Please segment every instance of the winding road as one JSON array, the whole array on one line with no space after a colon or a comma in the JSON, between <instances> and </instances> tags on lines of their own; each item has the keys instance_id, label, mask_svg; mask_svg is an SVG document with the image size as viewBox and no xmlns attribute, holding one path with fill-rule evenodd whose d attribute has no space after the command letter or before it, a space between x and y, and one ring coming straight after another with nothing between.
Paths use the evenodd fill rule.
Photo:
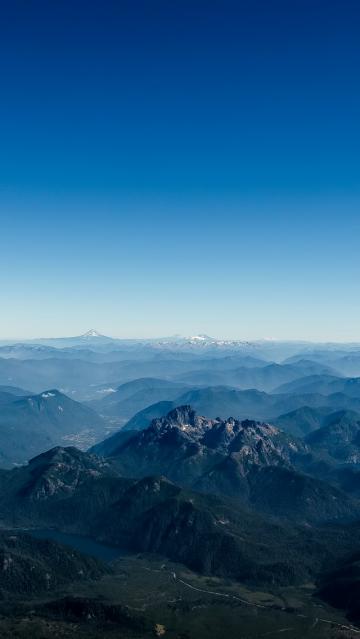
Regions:
<instances>
[{"instance_id":1,"label":"winding road","mask_svg":"<svg viewBox=\"0 0 360 639\"><path fill-rule=\"evenodd\" d=\"M263 609L268 609L268 606L261 604L249 601L235 595L198 588L178 577L176 573L173 570L172 575L173 580L192 590L214 596L236 600L245 605ZM360 635L360 629L353 626L339 623L330 619L318 618L313 618L299 613L296 615L312 622L312 629L319 623L328 624L340 629L347 630ZM284 628L277 631L278 633L293 630L290 628ZM281 608L282 612L286 612L286 608Z\"/></svg>"}]
</instances>

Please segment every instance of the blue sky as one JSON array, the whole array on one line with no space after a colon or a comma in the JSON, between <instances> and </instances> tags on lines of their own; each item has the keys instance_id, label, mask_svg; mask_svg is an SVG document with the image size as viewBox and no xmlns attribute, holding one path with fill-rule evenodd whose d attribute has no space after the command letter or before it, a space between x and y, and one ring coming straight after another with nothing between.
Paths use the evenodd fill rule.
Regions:
<instances>
[{"instance_id":1,"label":"blue sky","mask_svg":"<svg viewBox=\"0 0 360 639\"><path fill-rule=\"evenodd\" d=\"M360 49L358 34L360 11L357 1L186 1L48 2L5 2L0 31L1 98L0 103L0 336L6 338L77 334L93 326L103 332L119 336L148 336L205 332L217 336L247 338L270 336L288 338L360 340L359 235Z\"/></svg>"}]
</instances>

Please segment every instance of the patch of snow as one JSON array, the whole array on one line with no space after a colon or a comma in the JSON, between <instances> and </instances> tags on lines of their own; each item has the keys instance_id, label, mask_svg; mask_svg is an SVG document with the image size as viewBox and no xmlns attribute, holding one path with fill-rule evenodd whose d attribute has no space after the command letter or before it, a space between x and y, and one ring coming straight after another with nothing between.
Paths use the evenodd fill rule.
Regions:
<instances>
[{"instance_id":1,"label":"patch of snow","mask_svg":"<svg viewBox=\"0 0 360 639\"><path fill-rule=\"evenodd\" d=\"M99 332L94 329L90 329L90 330L86 332L86 333L81 336L85 338L90 337L100 337L102 336Z\"/></svg>"}]
</instances>

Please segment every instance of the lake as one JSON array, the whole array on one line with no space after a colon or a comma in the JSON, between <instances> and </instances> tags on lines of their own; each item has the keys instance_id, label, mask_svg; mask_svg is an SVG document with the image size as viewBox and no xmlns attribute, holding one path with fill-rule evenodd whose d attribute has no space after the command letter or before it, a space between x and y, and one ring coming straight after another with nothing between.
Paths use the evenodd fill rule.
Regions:
<instances>
[{"instance_id":1,"label":"lake","mask_svg":"<svg viewBox=\"0 0 360 639\"><path fill-rule=\"evenodd\" d=\"M75 534L65 533L51 529L35 529L25 531L37 539L49 539L70 547L87 555L92 556L103 561L108 562L130 553L124 548L109 546L98 542L88 537Z\"/></svg>"}]
</instances>

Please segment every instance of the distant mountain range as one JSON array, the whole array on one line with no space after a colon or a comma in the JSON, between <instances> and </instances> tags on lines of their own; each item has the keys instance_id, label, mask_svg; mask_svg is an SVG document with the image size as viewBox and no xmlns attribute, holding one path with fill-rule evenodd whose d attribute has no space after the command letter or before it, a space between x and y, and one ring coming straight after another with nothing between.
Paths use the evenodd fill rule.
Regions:
<instances>
[{"instance_id":1,"label":"distant mountain range","mask_svg":"<svg viewBox=\"0 0 360 639\"><path fill-rule=\"evenodd\" d=\"M165 398L168 400L174 400L188 390L192 388L192 386L168 380L164 380L153 378L141 378L133 381L128 382L109 392L104 394L103 399L89 402L89 405L102 415L118 417L122 420L130 419L134 414L152 404L161 401Z\"/></svg>"},{"instance_id":2,"label":"distant mountain range","mask_svg":"<svg viewBox=\"0 0 360 639\"><path fill-rule=\"evenodd\" d=\"M342 393L336 393L326 396L316 393L310 394L270 394L256 390L239 390L232 388L219 386L204 388L195 388L180 394L171 402L166 400L166 393L164 393L164 399L139 411L124 426L124 430L139 430L147 427L153 417L163 417L170 409L182 404L190 404L200 413L214 418L218 416L224 418L228 415L241 419L267 420L277 424L278 416L284 429L287 431L285 415L291 412L293 424L289 426L289 431L301 436L311 429L307 426L299 427L299 421L305 408L313 411L313 415L329 414L337 410L347 409L360 412L360 398L348 396Z\"/></svg>"},{"instance_id":3,"label":"distant mountain range","mask_svg":"<svg viewBox=\"0 0 360 639\"><path fill-rule=\"evenodd\" d=\"M138 339L126 338L115 338L103 335L93 328L81 335L70 337L41 338L28 340L0 340L0 344L7 346L16 344L41 345L58 348L75 347L86 348L90 347L96 349L121 348L133 350L147 348L156 350L193 352L200 351L212 351L241 352L267 359L279 361L290 360L285 363L291 363L300 357L316 361L333 359L360 358L360 343L350 343L346 344L334 343L316 343L304 341L291 341L271 339L247 340L234 340L214 338L203 334L199 334L185 337L177 335L159 338L142 338Z\"/></svg>"},{"instance_id":4,"label":"distant mountain range","mask_svg":"<svg viewBox=\"0 0 360 639\"><path fill-rule=\"evenodd\" d=\"M357 345L316 345L280 342L256 342L256 348L248 343L217 340L204 335L192 336L190 350L181 348L190 340L178 337L156 340L114 340L91 330L79 337L48 340L5 345L0 349L0 424L4 422L4 443L0 450L0 458L5 465L25 460L30 456L53 445L69 441L83 446L100 440L105 433L125 426L125 431L147 427L153 418L163 416L178 405L191 404L199 413L212 417L261 420L270 421L301 438L323 424L323 418L337 411L360 412L360 378L344 377L337 367L338 361L357 357ZM21 423L26 418L20 403L14 405L13 396L41 396L48 389L55 389L58 394L87 403L82 408L90 421L72 418L60 428L56 411L45 420L41 409L36 416L26 417L27 424L35 428L30 447L26 441L28 432ZM291 347L295 353L281 362L269 362L269 353L275 354L275 346L286 351ZM16 441L10 457L6 440L8 432L16 432ZM209 347L217 343L215 351Z\"/></svg>"},{"instance_id":5,"label":"distant mountain range","mask_svg":"<svg viewBox=\"0 0 360 639\"><path fill-rule=\"evenodd\" d=\"M154 553L166 561L179 562L197 573L240 581L252 588L281 592L289 586L301 589L301 584L315 584L311 590L334 606L347 607L352 620L360 619L356 601L360 538L360 346L267 341L250 342L216 340L205 335L147 340L115 340L92 330L78 337L8 343L0 347L0 504L2 532L0 538L0 597L36 598L44 619L59 616L55 631L59 632L64 614L78 621L82 614L117 619L132 637L142 636L143 621L127 609L82 596L45 601L44 594L50 583L58 593L75 583L77 571L84 578L85 590L109 578L112 591L122 571L112 578L110 570L58 545L31 540L24 532L37 528L82 536L135 553ZM168 574L164 593L175 578ZM184 601L173 593L171 601ZM151 625L146 636L155 636ZM140 572L143 559L137 558Z\"/></svg>"}]
</instances>

